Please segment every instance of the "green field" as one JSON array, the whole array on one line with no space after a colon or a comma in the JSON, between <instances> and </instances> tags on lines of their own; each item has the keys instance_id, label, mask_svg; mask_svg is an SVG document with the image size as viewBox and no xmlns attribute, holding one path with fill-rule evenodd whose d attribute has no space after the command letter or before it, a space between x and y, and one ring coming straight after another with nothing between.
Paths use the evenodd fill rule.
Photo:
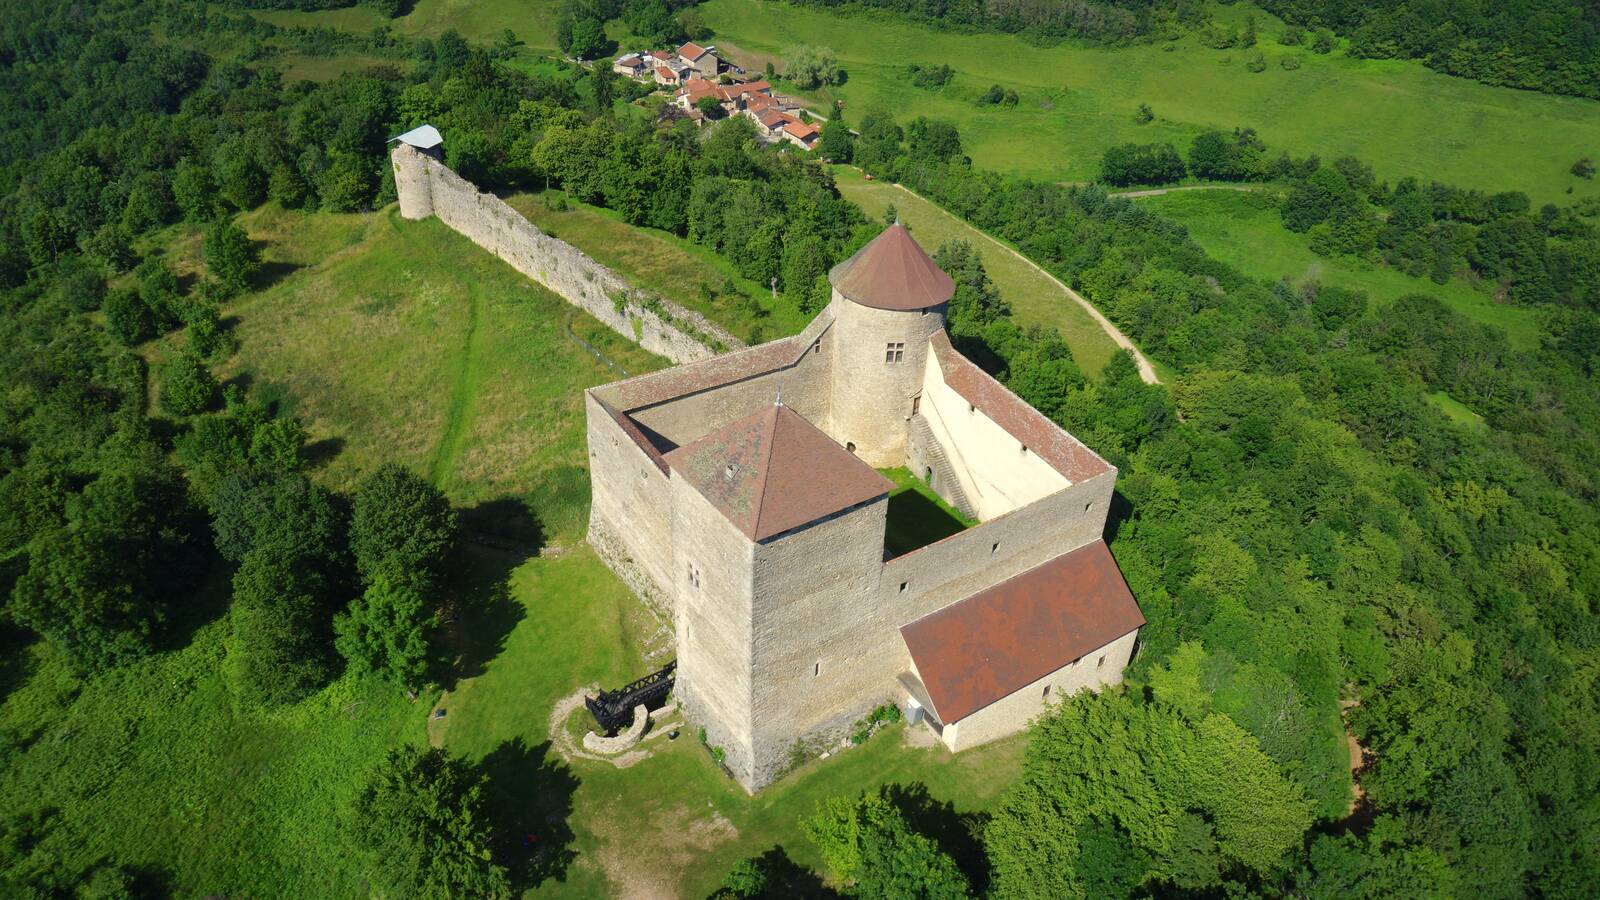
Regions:
<instances>
[{"instance_id":1,"label":"green field","mask_svg":"<svg viewBox=\"0 0 1600 900\"><path fill-rule=\"evenodd\" d=\"M841 194L864 209L869 219L880 220L890 203L924 249L932 255L942 243L954 239L966 240L981 252L985 269L1001 295L1010 304L1018 323L1025 327L1035 323L1057 328L1062 334L1081 370L1092 377L1097 375L1118 348L1091 316L1043 273L1008 250L1004 244L938 206L896 185L864 179L858 169L835 165L834 174Z\"/></svg>"},{"instance_id":2,"label":"green field","mask_svg":"<svg viewBox=\"0 0 1600 900\"><path fill-rule=\"evenodd\" d=\"M551 210L540 195L522 194L507 198L507 202L544 231L570 243L627 278L633 284L698 311L749 343L758 343L800 332L811 317L781 298L773 299L768 288L740 275L727 259L708 248L663 230L628 225L617 211L570 201L564 211ZM724 283L731 281L737 292L724 292ZM703 287L711 288L712 298L706 299Z\"/></svg>"},{"instance_id":3,"label":"green field","mask_svg":"<svg viewBox=\"0 0 1600 900\"><path fill-rule=\"evenodd\" d=\"M0 801L9 809L55 809L53 834L38 852L73 866L109 856L142 867L150 881L179 896L354 896L366 893L361 862L345 850L342 817L367 770L393 745L433 741L480 765L489 779L488 810L497 843L519 886L549 896L706 896L735 861L780 845L806 866L821 865L798 825L820 799L891 781L927 783L934 796L965 812L990 803L1020 770L1021 736L955 757L901 724L830 760L809 763L754 798L721 773L694 737L652 740L653 756L627 769L552 753L550 719L556 701L593 682L614 685L651 669L670 648L670 632L583 544L588 495L581 390L620 375L578 342L579 337L634 373L661 364L435 221L405 222L392 206L373 215L302 215L268 206L241 220L265 249L270 285L226 307L242 348L225 372L299 415L312 434L313 478L345 489L381 461L394 460L433 475L462 510L468 539L453 559L445 592L454 615L442 643L454 673L413 704L394 686L346 677L297 705L264 713L238 708L222 674L232 632L225 611L229 574L220 563L200 592L177 603L180 620L169 649L131 665L82 680L42 641L8 658L0 704L0 735L18 750L0 776ZM170 261L181 271L192 268L198 243L187 229L167 234ZM529 855L520 840L538 834L542 855ZM579 733L588 726L581 713L562 726ZM428 719L436 700L446 717Z\"/></svg>"},{"instance_id":4,"label":"green field","mask_svg":"<svg viewBox=\"0 0 1600 900\"><path fill-rule=\"evenodd\" d=\"M872 107L890 111L902 122L919 114L956 121L975 166L1053 180L1093 180L1103 149L1119 142L1171 141L1182 147L1203 128L1253 126L1272 150L1329 158L1358 155L1386 179L1413 176L1488 190L1523 190L1538 203L1600 195L1600 182L1576 178L1568 171L1575 158L1600 155L1600 103L1500 88L1433 73L1417 62L1360 60L1277 46L1278 20L1245 4L1213 8L1214 18L1236 22L1253 13L1262 32L1255 51L1208 49L1192 34L1169 44L1116 47L1075 44L1042 47L1011 35L939 31L886 17L790 6L765 0L710 0L700 8L719 45L737 61L757 67L800 43L832 48L849 77L842 87L816 95L818 100L842 99L853 123ZM911 63L952 66L956 78L937 92L914 87L904 74ZM1010 110L975 106L977 96L995 82L1019 92L1021 103ZM1245 55L1259 50L1269 65L1259 75L1245 71ZM1157 119L1141 127L1132 120L1139 103L1151 104ZM1284 71L1278 58L1292 54L1301 57L1301 69Z\"/></svg>"},{"instance_id":5,"label":"green field","mask_svg":"<svg viewBox=\"0 0 1600 900\"><path fill-rule=\"evenodd\" d=\"M1182 191L1138 199L1138 203L1186 225L1192 237L1208 254L1231 265L1250 276L1271 281L1286 279L1296 284L1311 281L1366 291L1377 304L1385 304L1411 293L1431 294L1469 318L1502 329L1515 347L1528 350L1538 345L1539 331L1535 310L1496 302L1487 292L1475 289L1458 278L1441 285L1424 278L1412 277L1393 269L1350 258L1329 259L1311 252L1305 237L1283 228L1273 194L1220 191Z\"/></svg>"}]
</instances>

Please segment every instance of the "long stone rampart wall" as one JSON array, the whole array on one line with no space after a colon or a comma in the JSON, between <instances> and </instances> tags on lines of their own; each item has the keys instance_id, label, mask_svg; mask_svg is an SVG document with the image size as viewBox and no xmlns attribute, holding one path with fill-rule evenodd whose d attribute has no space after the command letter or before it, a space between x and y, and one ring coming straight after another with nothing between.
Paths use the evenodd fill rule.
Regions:
<instances>
[{"instance_id":1,"label":"long stone rampart wall","mask_svg":"<svg viewBox=\"0 0 1600 900\"><path fill-rule=\"evenodd\" d=\"M402 214L409 219L436 215L442 222L640 346L679 364L704 359L745 346L738 338L700 314L671 301L634 288L626 279L569 244L546 234L496 196L484 192L441 163L407 145L398 144L391 155Z\"/></svg>"}]
</instances>

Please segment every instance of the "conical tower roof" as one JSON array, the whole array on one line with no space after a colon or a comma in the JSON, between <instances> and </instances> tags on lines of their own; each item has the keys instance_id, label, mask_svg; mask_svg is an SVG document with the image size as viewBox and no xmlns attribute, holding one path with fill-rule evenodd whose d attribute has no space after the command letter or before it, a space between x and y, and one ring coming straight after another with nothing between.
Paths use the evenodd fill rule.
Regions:
<instances>
[{"instance_id":1,"label":"conical tower roof","mask_svg":"<svg viewBox=\"0 0 1600 900\"><path fill-rule=\"evenodd\" d=\"M675 477L685 478L745 536L759 541L887 493L893 484L780 401L666 454L665 459Z\"/></svg>"},{"instance_id":2,"label":"conical tower roof","mask_svg":"<svg viewBox=\"0 0 1600 900\"><path fill-rule=\"evenodd\" d=\"M851 257L833 267L829 274L830 283L845 297L864 306L889 310L918 310L947 302L954 293L954 283L921 248L902 224L895 222Z\"/></svg>"}]
</instances>

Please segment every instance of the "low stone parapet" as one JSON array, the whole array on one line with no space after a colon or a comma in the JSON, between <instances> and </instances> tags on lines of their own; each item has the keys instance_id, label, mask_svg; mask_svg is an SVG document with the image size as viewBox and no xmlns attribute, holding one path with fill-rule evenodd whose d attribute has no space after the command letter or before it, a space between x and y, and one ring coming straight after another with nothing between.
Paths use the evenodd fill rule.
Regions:
<instances>
[{"instance_id":1,"label":"low stone parapet","mask_svg":"<svg viewBox=\"0 0 1600 900\"><path fill-rule=\"evenodd\" d=\"M583 741L584 748L592 752L605 755L615 755L631 749L640 742L651 719L650 713L642 703L634 708L633 722L627 730L613 737L604 737L592 731L585 734Z\"/></svg>"}]
</instances>

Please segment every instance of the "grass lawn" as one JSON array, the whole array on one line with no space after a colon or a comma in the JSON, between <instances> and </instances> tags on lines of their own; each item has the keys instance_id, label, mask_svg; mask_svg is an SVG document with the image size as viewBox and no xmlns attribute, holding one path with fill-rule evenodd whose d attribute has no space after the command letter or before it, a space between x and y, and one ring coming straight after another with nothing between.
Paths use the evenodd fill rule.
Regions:
<instances>
[{"instance_id":1,"label":"grass lawn","mask_svg":"<svg viewBox=\"0 0 1600 900\"><path fill-rule=\"evenodd\" d=\"M887 513L886 542L888 553L897 556L936 542L977 524L944 501L932 488L904 466L878 470L897 486L890 492Z\"/></svg>"},{"instance_id":2,"label":"grass lawn","mask_svg":"<svg viewBox=\"0 0 1600 900\"><path fill-rule=\"evenodd\" d=\"M1283 228L1272 194L1218 190L1180 192L1138 199L1138 203L1184 224L1195 241L1210 255L1254 277L1275 281L1286 278L1297 285L1308 280L1366 291L1376 304L1386 304L1410 293L1433 295L1467 317L1503 330L1513 345L1523 350L1538 346L1539 335L1535 311L1497 302L1488 294L1456 278L1441 286L1425 278L1417 278L1389 268L1350 258L1329 259L1311 252L1305 237Z\"/></svg>"},{"instance_id":3,"label":"grass lawn","mask_svg":"<svg viewBox=\"0 0 1600 900\"><path fill-rule=\"evenodd\" d=\"M54 832L38 852L74 869L107 857L138 866L156 892L187 896L357 896L367 893L360 860L344 846L342 817L366 773L390 747L434 741L478 764L489 780L486 801L496 843L518 886L536 895L588 897L629 893L705 897L735 861L780 844L805 865L821 866L798 826L820 799L890 781L927 783L934 797L962 812L990 805L1020 769L1022 737L953 756L897 725L833 759L809 763L754 798L725 777L694 738L652 741L656 754L628 770L581 759L568 763L549 748L549 716L557 700L592 682L616 685L654 667L671 634L582 543L588 491L580 391L617 374L574 341L570 329L634 372L660 364L436 222L401 221L392 208L370 215L303 215L268 207L242 219L251 236L266 243L267 285L226 309L243 345L230 370L305 419L316 443L314 477L346 489L378 462L393 459L432 474L464 510L469 536L536 513L544 533L521 531L507 551L468 540L457 553L446 590L452 611L442 720L427 719L438 691L411 702L394 686L344 678L297 705L268 712L239 709L222 674L232 632L225 612L229 573L220 565L196 595L180 599L171 646L143 661L95 677L77 678L47 646L7 647L0 669L0 805L9 810L53 809ZM169 259L185 271L199 249L192 233L169 233ZM521 847L528 832L547 850L535 859Z\"/></svg>"},{"instance_id":4,"label":"grass lawn","mask_svg":"<svg viewBox=\"0 0 1600 900\"><path fill-rule=\"evenodd\" d=\"M871 220L880 220L891 202L915 238L931 256L943 242L958 238L968 241L981 252L985 269L1021 325L1040 324L1058 328L1083 372L1095 378L1118 348L1092 317L1045 275L1007 251L1006 245L938 206L890 183L866 180L857 168L836 165L833 170L841 194L861 207Z\"/></svg>"},{"instance_id":5,"label":"grass lawn","mask_svg":"<svg viewBox=\"0 0 1600 900\"><path fill-rule=\"evenodd\" d=\"M518 194L506 201L545 232L567 241L618 272L638 287L644 288L700 312L751 344L799 333L811 317L780 296L775 302L768 288L740 275L729 261L712 250L663 230L628 225L615 210L569 201L566 211L551 211L540 194ZM727 294L722 287L731 280L737 293ZM703 288L710 288L713 296L707 300Z\"/></svg>"},{"instance_id":6,"label":"grass lawn","mask_svg":"<svg viewBox=\"0 0 1600 900\"><path fill-rule=\"evenodd\" d=\"M1482 416L1444 391L1436 391L1425 394L1425 399L1431 404L1444 413L1457 424L1473 428L1482 428L1486 427Z\"/></svg>"},{"instance_id":7,"label":"grass lawn","mask_svg":"<svg viewBox=\"0 0 1600 900\"><path fill-rule=\"evenodd\" d=\"M598 360L574 338L580 337L632 374L664 365L433 219L405 222L393 207L372 216L311 216L263 210L244 222L252 236L266 242L268 265L292 275L224 310L236 323L242 349L225 373L250 379L267 398L279 398L301 419L328 458L319 478L346 489L382 461L398 461L432 477L458 504L469 506L519 496L535 510L546 528L567 537L580 535L588 501L581 400L582 388L621 377L621 373ZM317 238L318 231L338 232L339 240Z\"/></svg>"},{"instance_id":8,"label":"grass lawn","mask_svg":"<svg viewBox=\"0 0 1600 900\"><path fill-rule=\"evenodd\" d=\"M1340 51L1326 57L1276 44L1279 21L1246 3L1211 8L1212 16L1238 25L1253 13L1262 35L1253 51L1206 49L1193 34L1170 43L1116 47L1071 43L1040 47L1017 36L939 31L886 16L752 0L710 0L700 7L719 47L747 66L781 59L796 43L832 48L849 80L814 99L842 99L854 124L871 108L889 109L902 123L920 114L956 122L967 152L980 167L1059 181L1092 180L1106 147L1125 142L1173 141L1182 150L1202 128L1254 127L1273 150L1328 159L1355 154L1391 181L1408 175L1488 190L1523 190L1539 204L1600 195L1600 182L1580 180L1568 171L1575 159L1600 152L1600 103L1495 87L1432 72L1418 62L1350 59ZM914 87L904 73L913 64L952 66L956 77L937 92ZM977 96L995 83L1017 90L1022 102L1013 109L976 106ZM1246 56L1256 51L1266 57L1267 69L1258 75L1245 71ZM1140 102L1152 106L1157 120L1143 127L1133 121ZM1288 72L1278 63L1287 56L1298 56L1302 68Z\"/></svg>"}]
</instances>

